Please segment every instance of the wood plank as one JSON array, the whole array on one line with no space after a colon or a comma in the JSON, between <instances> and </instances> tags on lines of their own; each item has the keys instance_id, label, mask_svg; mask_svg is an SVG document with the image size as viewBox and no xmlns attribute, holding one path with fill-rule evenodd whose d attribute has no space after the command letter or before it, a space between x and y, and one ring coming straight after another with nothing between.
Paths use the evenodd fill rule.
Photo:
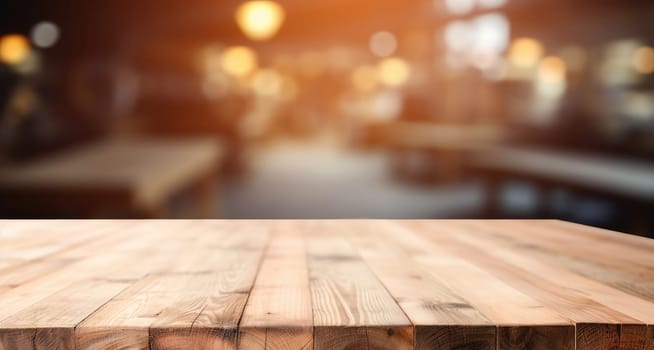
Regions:
<instances>
[{"instance_id":1,"label":"wood plank","mask_svg":"<svg viewBox=\"0 0 654 350\"><path fill-rule=\"evenodd\" d=\"M445 284L433 278L428 270L416 262L412 261L410 255L388 239L380 238L380 226L363 220L362 222L349 222L339 228L338 232L343 233L355 247L364 260L392 295L414 325L415 349L485 348L494 350L496 342L496 325Z\"/></svg>"},{"instance_id":2,"label":"wood plank","mask_svg":"<svg viewBox=\"0 0 654 350\"><path fill-rule=\"evenodd\" d=\"M630 267L630 270L649 271L654 268L654 257L651 252L652 245L647 246L642 241L648 242L648 239L639 240L629 239L626 234L614 233L610 236L601 234L601 230L595 229L590 231L578 229L578 226L568 225L561 226L554 220L546 220L536 225L525 225L526 221L505 221L501 220L492 226L501 227L512 226L518 230L501 230L509 234L519 231L528 233L533 241L545 245L559 248L563 247L565 251L592 258L598 255L606 255L607 249L613 248L617 242L620 246L620 254L614 254L606 257L613 266L619 266ZM575 245L582 242L593 244ZM551 229L556 226L559 229Z\"/></svg>"},{"instance_id":3,"label":"wood plank","mask_svg":"<svg viewBox=\"0 0 654 350\"><path fill-rule=\"evenodd\" d=\"M510 336L516 332L531 335L531 341L538 347L549 347L552 340L557 339L557 347L564 349L574 349L574 328L570 321L545 305L466 260L455 255L431 241L432 233L413 231L386 221L384 226L379 225L389 237L393 237L396 243L405 247L411 252L413 260L428 268L433 277L446 284L469 303L498 325L497 343L507 347L514 342L517 337ZM522 310L517 314L509 310Z\"/></svg>"},{"instance_id":4,"label":"wood plank","mask_svg":"<svg viewBox=\"0 0 654 350\"><path fill-rule=\"evenodd\" d=\"M98 279L107 281L116 280L134 280L157 268L161 263L165 263L167 257L154 255L143 255L138 250L129 254L97 254L86 259L78 260L72 264L64 265L60 269L53 268L45 269L46 273L17 286L6 290L0 294L0 314L8 317L42 299L73 283L90 279ZM133 227L134 231L124 231L136 234L144 228L157 232L156 236L163 238L175 228L176 224L157 225L152 224ZM131 240L127 240L125 244L147 238L147 236L136 236ZM118 230L122 229L123 225L114 225L113 227ZM112 248L117 249L120 245Z\"/></svg>"},{"instance_id":5,"label":"wood plank","mask_svg":"<svg viewBox=\"0 0 654 350\"><path fill-rule=\"evenodd\" d=\"M179 349L220 345L229 348L235 348L237 344L237 328L258 267L262 249L268 238L266 226L239 224L239 230L247 230L245 237L253 238L255 234L259 243L250 244L254 251L247 253L238 250L243 248L243 238L234 239L230 236L239 231L225 231L220 234L210 230L212 225L195 224L196 231L184 232L186 239L172 239L178 246L178 251L193 251L196 258L192 262L203 262L197 271L175 272L168 271L147 276L110 301L75 328L77 349L118 346L127 348L150 349ZM212 236L225 251L218 255L214 249L196 246L205 241ZM237 249L232 254L228 254L229 249ZM170 266L174 271L178 266Z\"/></svg>"},{"instance_id":6,"label":"wood plank","mask_svg":"<svg viewBox=\"0 0 654 350\"><path fill-rule=\"evenodd\" d=\"M357 254L349 243L341 238L330 236L338 231L338 227L324 221L311 223L304 229L310 234L308 238L309 272L313 308L314 332L314 349L344 349L363 348L386 349L413 349L413 327L393 298Z\"/></svg>"},{"instance_id":7,"label":"wood plank","mask_svg":"<svg viewBox=\"0 0 654 350\"><path fill-rule=\"evenodd\" d=\"M247 304L240 324L239 349L313 349L313 319L309 286L306 249L303 235L297 224L289 222L274 223L271 242L267 249Z\"/></svg>"},{"instance_id":8,"label":"wood plank","mask_svg":"<svg viewBox=\"0 0 654 350\"><path fill-rule=\"evenodd\" d=\"M0 323L3 328L15 330L10 340L15 347L21 344L11 339L20 338L27 334L34 334L33 329L38 329L39 336L49 328L33 325L32 329L26 324L19 324L21 332L16 334L16 320L30 320L29 315L38 314L27 312L36 306L40 311L47 310L82 310L81 314L75 314L76 322L71 321L65 322L64 326L56 325L51 332L43 333L47 340L58 334L59 346L67 346L74 337L71 329L116 294L104 295L103 291L114 291L110 288L102 287L98 293L78 298L67 298L66 295L76 295L73 291L77 288L83 293L86 288L80 287L88 284L105 283L109 285L130 283L148 273L162 269L170 259L164 255L143 254L143 250L152 246L152 238L164 239L179 228L184 226L184 222L153 223L137 225L114 222L105 224L113 228L111 233L126 240L112 246L103 245L104 241L99 239L100 246L91 243L65 250L53 255L53 259L59 259L78 249L102 248L113 253L92 256L75 260L68 264L57 264L58 260L47 260L51 266L43 262L44 267L35 271L19 284L0 295L0 313L8 317ZM0 275L15 280L21 273L30 272L30 268L39 267L42 262L36 261L29 265L21 266L10 273ZM95 308L87 308L85 302L97 301ZM68 320L61 314L55 314L54 318ZM72 256L84 256L75 252ZM48 343L51 348L54 343Z\"/></svg>"},{"instance_id":9,"label":"wood plank","mask_svg":"<svg viewBox=\"0 0 654 350\"><path fill-rule=\"evenodd\" d=\"M525 247L529 253L542 259L556 263L562 267L612 286L626 292L654 302L654 261L651 255L642 251L638 252L633 249L631 244L626 245L622 243L613 245L606 245L594 239L589 240L587 235L581 234L576 234L566 231L547 228L548 221L543 225L531 225L518 221L498 221L492 223L492 234L528 243ZM481 222L473 224L479 226Z\"/></svg>"},{"instance_id":10,"label":"wood plank","mask_svg":"<svg viewBox=\"0 0 654 350\"><path fill-rule=\"evenodd\" d=\"M0 296L4 290L5 291L15 288L61 269L77 261L72 259L51 259L49 260L40 260L32 261L7 269L0 274Z\"/></svg>"},{"instance_id":11,"label":"wood plank","mask_svg":"<svg viewBox=\"0 0 654 350\"><path fill-rule=\"evenodd\" d=\"M148 275L125 291L112 299L80 324L75 330L76 348L81 349L111 348L138 349L149 349L149 327L161 318L165 319L171 314L177 313L178 321L191 323L203 308L202 296L197 293L197 289L205 289L210 280L207 276L176 274Z\"/></svg>"},{"instance_id":12,"label":"wood plank","mask_svg":"<svg viewBox=\"0 0 654 350\"><path fill-rule=\"evenodd\" d=\"M110 281L85 281L79 283L75 283L57 292L46 298L35 303L15 314L0 321L0 348L15 349L37 349L60 350L73 349L75 344L74 333L75 326L130 284L126 282Z\"/></svg>"},{"instance_id":13,"label":"wood plank","mask_svg":"<svg viewBox=\"0 0 654 350\"><path fill-rule=\"evenodd\" d=\"M441 245L474 263L543 303L565 317L578 323L577 332L581 329L597 338L603 336L608 338L603 341L609 344L616 335L605 331L610 330L619 331L618 326L628 327L634 332L622 334L622 341L638 343L643 342L647 326L654 314L654 305L618 290L559 268L548 265L519 252L516 246L503 246L498 240L488 239L489 236L476 231L474 226L468 226L463 222L449 222L436 225L426 223L420 224L421 231L431 231L430 237ZM584 343L577 343L577 349L588 349ZM639 336L640 338L627 341L629 336ZM630 308L631 305L638 305L638 308ZM579 324L585 325L580 329Z\"/></svg>"},{"instance_id":14,"label":"wood plank","mask_svg":"<svg viewBox=\"0 0 654 350\"><path fill-rule=\"evenodd\" d=\"M189 255L176 262L172 269L176 271L209 271L218 275L216 287L206 289L205 305L191 324L161 321L155 322L150 329L152 349L172 349L203 348L236 349L238 341L238 324L242 316L256 273L262 253L269 239L267 225L263 222L256 223L243 221L224 222L212 220L193 223L202 227L196 227L196 246L190 249L196 250L195 258L188 259ZM180 238L188 239L189 231L180 231ZM217 235L217 230L222 230L221 234Z\"/></svg>"},{"instance_id":15,"label":"wood plank","mask_svg":"<svg viewBox=\"0 0 654 350\"><path fill-rule=\"evenodd\" d=\"M621 246L639 250L646 252L654 248L654 240L640 236L623 233L600 228L587 226L575 223L559 220L539 220L538 225L551 228L565 232L572 232L576 235L584 236L590 238L597 238L604 242L618 244Z\"/></svg>"},{"instance_id":16,"label":"wood plank","mask_svg":"<svg viewBox=\"0 0 654 350\"><path fill-rule=\"evenodd\" d=\"M97 221L69 220L56 220L57 225L52 225L52 221L6 220L0 220L0 255L6 259L12 259L23 262L39 259L46 258L103 238L109 232L113 232L119 227L127 228L137 224L132 222L127 222L103 220Z\"/></svg>"},{"instance_id":17,"label":"wood plank","mask_svg":"<svg viewBox=\"0 0 654 350\"><path fill-rule=\"evenodd\" d=\"M586 349L639 349L650 349L650 347L646 347L647 341L647 327L643 327L639 325L619 324L591 324L579 323L577 326L577 348L581 350Z\"/></svg>"},{"instance_id":18,"label":"wood plank","mask_svg":"<svg viewBox=\"0 0 654 350\"><path fill-rule=\"evenodd\" d=\"M121 346L126 348L159 349L178 349L209 346L211 344L225 344L236 349L236 329L249 292L240 282L230 285L234 271L190 274L167 274L149 275L124 292L110 301L76 328L77 349L93 349L99 347Z\"/></svg>"},{"instance_id":19,"label":"wood plank","mask_svg":"<svg viewBox=\"0 0 654 350\"><path fill-rule=\"evenodd\" d=\"M578 298L588 298L612 310L614 315L604 314L591 319L578 315L571 315L575 320L586 323L597 323L601 320L622 323L632 323L636 322L650 324L654 323L654 304L644 299L625 292L619 289L565 269L559 265L548 260L543 260L523 252L516 252L516 244L490 239L488 235L481 235L458 228L456 232L465 233L457 235L453 242L459 241L478 248L475 257L480 257L484 255L481 250L485 250L487 255L491 255L497 260L519 268L526 272L521 274L521 278L527 278L527 274L539 277L540 281L533 280L534 287L544 290L543 285L551 286L552 293L558 288L560 294L563 289L567 298L573 300L580 312L596 311L600 307L582 304ZM561 310L572 311L569 302ZM570 290L569 286L575 286L574 290ZM620 309L620 313L614 312ZM483 264L490 267L490 264Z\"/></svg>"}]
</instances>

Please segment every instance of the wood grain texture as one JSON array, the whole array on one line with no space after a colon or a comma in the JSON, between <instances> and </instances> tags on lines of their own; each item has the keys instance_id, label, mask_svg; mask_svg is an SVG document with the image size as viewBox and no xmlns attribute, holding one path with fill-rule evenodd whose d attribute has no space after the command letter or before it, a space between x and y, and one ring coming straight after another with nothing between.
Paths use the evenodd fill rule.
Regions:
<instances>
[{"instance_id":1,"label":"wood grain texture","mask_svg":"<svg viewBox=\"0 0 654 350\"><path fill-rule=\"evenodd\" d=\"M456 325L449 326L448 325L435 327L431 326L415 326L415 349L425 349L444 350L459 349L482 350L492 350L496 349L497 335L497 330L495 327Z\"/></svg>"},{"instance_id":2,"label":"wood grain texture","mask_svg":"<svg viewBox=\"0 0 654 350\"><path fill-rule=\"evenodd\" d=\"M194 220L110 221L0 221L0 324L0 350L29 349L367 349L505 349L654 350L654 241L558 221L419 220L239 221Z\"/></svg>"},{"instance_id":3,"label":"wood grain texture","mask_svg":"<svg viewBox=\"0 0 654 350\"><path fill-rule=\"evenodd\" d=\"M11 345L18 348L57 349L68 349L75 344L74 331L77 324L111 298L129 285L125 282L103 281L87 281L80 283L75 283L35 303L15 314L0 321L0 333L5 329L11 329L15 332L20 331L33 336L14 338Z\"/></svg>"},{"instance_id":4,"label":"wood grain texture","mask_svg":"<svg viewBox=\"0 0 654 350\"><path fill-rule=\"evenodd\" d=\"M305 228L315 236L308 237L309 270L311 293L313 306L314 336L314 349L355 349L360 347L383 349L409 349L413 347L413 332L411 324L399 306L374 274L356 253L354 249L344 238L334 237L329 234L339 229L338 225L332 226L327 222L319 223L315 222Z\"/></svg>"},{"instance_id":5,"label":"wood grain texture","mask_svg":"<svg viewBox=\"0 0 654 350\"><path fill-rule=\"evenodd\" d=\"M296 226L286 223L276 223L273 227L271 241L263 258L261 266L246 306L240 325L239 349L296 349L309 350L313 348L313 321L308 273L306 248L302 233Z\"/></svg>"},{"instance_id":6,"label":"wood grain texture","mask_svg":"<svg viewBox=\"0 0 654 350\"><path fill-rule=\"evenodd\" d=\"M338 231L345 233L356 246L359 253L396 300L415 327L415 349L440 349L460 347L481 348L495 348L496 325L450 287L432 276L429 269L411 260L411 254L405 249L384 239L384 227L380 227L370 222L350 223Z\"/></svg>"},{"instance_id":7,"label":"wood grain texture","mask_svg":"<svg viewBox=\"0 0 654 350\"><path fill-rule=\"evenodd\" d=\"M603 336L605 327L617 324L629 324L633 328L641 327L640 332L645 332L646 327L645 323L649 323L654 312L652 305L637 297L623 292L563 269L557 266L552 266L529 255L519 254L513 241L500 239L489 239L493 234L478 235L479 230L483 232L485 228L466 222L450 222L448 226L437 225L431 228L430 238L471 261L533 297L565 317L579 323L584 323L586 328L597 327L598 331L594 333L596 338ZM572 333L567 348L574 349ZM431 224L423 223L418 225L425 229ZM500 332L500 340L510 333ZM558 328L546 328L548 332ZM550 337L540 337L544 341ZM514 341L517 338L504 338ZM631 305L640 305L632 309Z\"/></svg>"},{"instance_id":8,"label":"wood grain texture","mask_svg":"<svg viewBox=\"0 0 654 350\"><path fill-rule=\"evenodd\" d=\"M514 327L526 328L528 333L539 334L552 329L565 329L553 336L557 337L568 334L568 339L562 342L569 345L561 349L574 349L574 326L570 321L538 300L514 287L509 283L503 281L463 256L459 256L439 244L432 243L434 234L430 234L423 238L421 231L418 235L414 235L410 232L396 230L392 234L404 236L403 243L416 252L413 258L430 267L430 271L434 277L449 285L461 296L495 323L501 329L497 333L497 343L505 347L512 346L514 338L506 338L506 334L511 334ZM547 348L547 337L533 338L532 348ZM513 313L517 309L523 310L518 314ZM503 333L502 329L509 329Z\"/></svg>"}]
</instances>

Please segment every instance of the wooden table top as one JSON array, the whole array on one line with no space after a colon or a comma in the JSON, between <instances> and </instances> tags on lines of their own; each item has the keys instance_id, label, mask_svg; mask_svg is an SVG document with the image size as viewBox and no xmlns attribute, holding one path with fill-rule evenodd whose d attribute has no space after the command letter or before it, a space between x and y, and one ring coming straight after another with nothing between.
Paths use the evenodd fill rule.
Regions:
<instances>
[{"instance_id":1,"label":"wooden table top","mask_svg":"<svg viewBox=\"0 0 654 350\"><path fill-rule=\"evenodd\" d=\"M198 177L203 175L215 168L222 154L221 148L215 141L207 139L110 139L29 163L11 166L4 166L0 171L0 193L10 193L14 195L48 192L75 193L91 193L97 196L106 192L122 194L136 205L149 206L166 198L171 192L179 189Z\"/></svg>"},{"instance_id":2,"label":"wooden table top","mask_svg":"<svg viewBox=\"0 0 654 350\"><path fill-rule=\"evenodd\" d=\"M410 349L654 349L654 240L557 221L435 221L353 220L331 221L6 221L0 221L0 349Z\"/></svg>"}]
</instances>

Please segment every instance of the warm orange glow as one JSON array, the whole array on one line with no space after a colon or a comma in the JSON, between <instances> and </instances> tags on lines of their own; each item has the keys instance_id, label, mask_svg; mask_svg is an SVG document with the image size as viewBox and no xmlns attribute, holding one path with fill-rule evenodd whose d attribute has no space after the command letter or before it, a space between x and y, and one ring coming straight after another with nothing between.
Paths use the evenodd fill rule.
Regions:
<instances>
[{"instance_id":1,"label":"warm orange glow","mask_svg":"<svg viewBox=\"0 0 654 350\"><path fill-rule=\"evenodd\" d=\"M310 52L305 52L300 55L299 60L300 69L303 75L309 78L316 78L323 74L326 69L326 63L324 58L322 54L317 52L308 51Z\"/></svg>"},{"instance_id":2,"label":"warm orange glow","mask_svg":"<svg viewBox=\"0 0 654 350\"><path fill-rule=\"evenodd\" d=\"M295 80L288 76L285 76L283 80L282 88L280 97L284 100L289 101L294 99L298 96L299 89L298 85Z\"/></svg>"},{"instance_id":3,"label":"warm orange glow","mask_svg":"<svg viewBox=\"0 0 654 350\"><path fill-rule=\"evenodd\" d=\"M407 82L410 76L410 66L405 60L398 58L389 58L380 62L378 68L378 77L381 83L387 86L396 87L403 85Z\"/></svg>"},{"instance_id":4,"label":"warm orange glow","mask_svg":"<svg viewBox=\"0 0 654 350\"><path fill-rule=\"evenodd\" d=\"M239 6L236 13L236 22L245 35L250 39L260 41L269 39L276 35L284 21L285 15L284 9L276 2L265 0L247 1Z\"/></svg>"},{"instance_id":5,"label":"warm orange glow","mask_svg":"<svg viewBox=\"0 0 654 350\"><path fill-rule=\"evenodd\" d=\"M257 60L256 53L250 48L242 46L234 46L226 49L222 56L222 68L229 74L236 77L244 77L252 73L257 67Z\"/></svg>"},{"instance_id":6,"label":"warm orange glow","mask_svg":"<svg viewBox=\"0 0 654 350\"><path fill-rule=\"evenodd\" d=\"M387 57L392 55L396 51L397 47L397 41L396 36L389 32L381 31L373 34L370 39L369 44L370 49L373 54L378 57Z\"/></svg>"},{"instance_id":7,"label":"warm orange glow","mask_svg":"<svg viewBox=\"0 0 654 350\"><path fill-rule=\"evenodd\" d=\"M377 70L372 66L365 65L359 67L353 72L352 77L352 82L355 88L360 91L365 92L370 92L374 90L378 85L377 76Z\"/></svg>"},{"instance_id":8,"label":"warm orange glow","mask_svg":"<svg viewBox=\"0 0 654 350\"><path fill-rule=\"evenodd\" d=\"M543 58L539 65L538 72L539 79L547 83L559 83L565 80L566 70L566 65L564 61L560 58L555 56L549 56L544 58Z\"/></svg>"},{"instance_id":9,"label":"warm orange glow","mask_svg":"<svg viewBox=\"0 0 654 350\"><path fill-rule=\"evenodd\" d=\"M253 76L252 86L255 92L256 93L261 96L271 97L275 97L280 95L282 91L283 85L283 77L276 71L272 69L261 69Z\"/></svg>"},{"instance_id":10,"label":"warm orange glow","mask_svg":"<svg viewBox=\"0 0 654 350\"><path fill-rule=\"evenodd\" d=\"M561 58L554 56L549 56L542 59L538 67L538 72L536 84L538 94L542 97L547 98L558 98L565 92L566 86L566 74L567 68L565 62Z\"/></svg>"},{"instance_id":11,"label":"warm orange glow","mask_svg":"<svg viewBox=\"0 0 654 350\"><path fill-rule=\"evenodd\" d=\"M647 74L654 73L654 48L650 47L639 47L634 53L632 60L632 65L636 71L642 74Z\"/></svg>"},{"instance_id":12,"label":"warm orange glow","mask_svg":"<svg viewBox=\"0 0 654 350\"><path fill-rule=\"evenodd\" d=\"M26 60L30 52L30 46L26 37L19 34L10 34L0 38L0 61L9 64L17 64Z\"/></svg>"},{"instance_id":13,"label":"warm orange glow","mask_svg":"<svg viewBox=\"0 0 654 350\"><path fill-rule=\"evenodd\" d=\"M519 68L529 68L535 66L536 64L542 56L544 51L542 44L537 40L530 38L518 38L513 41L510 47L508 56L510 63Z\"/></svg>"}]
</instances>

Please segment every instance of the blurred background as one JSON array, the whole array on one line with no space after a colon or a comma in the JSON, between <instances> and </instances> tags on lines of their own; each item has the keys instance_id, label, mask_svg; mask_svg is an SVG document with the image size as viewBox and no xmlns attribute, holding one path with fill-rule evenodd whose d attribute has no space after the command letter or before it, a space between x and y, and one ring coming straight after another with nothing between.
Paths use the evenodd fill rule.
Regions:
<instances>
[{"instance_id":1,"label":"blurred background","mask_svg":"<svg viewBox=\"0 0 654 350\"><path fill-rule=\"evenodd\" d=\"M647 0L321 0L63 1L8 1L0 3L0 216L8 218L131 218L156 217L279 218L557 218L644 235L654 234L654 2Z\"/></svg>"}]
</instances>

